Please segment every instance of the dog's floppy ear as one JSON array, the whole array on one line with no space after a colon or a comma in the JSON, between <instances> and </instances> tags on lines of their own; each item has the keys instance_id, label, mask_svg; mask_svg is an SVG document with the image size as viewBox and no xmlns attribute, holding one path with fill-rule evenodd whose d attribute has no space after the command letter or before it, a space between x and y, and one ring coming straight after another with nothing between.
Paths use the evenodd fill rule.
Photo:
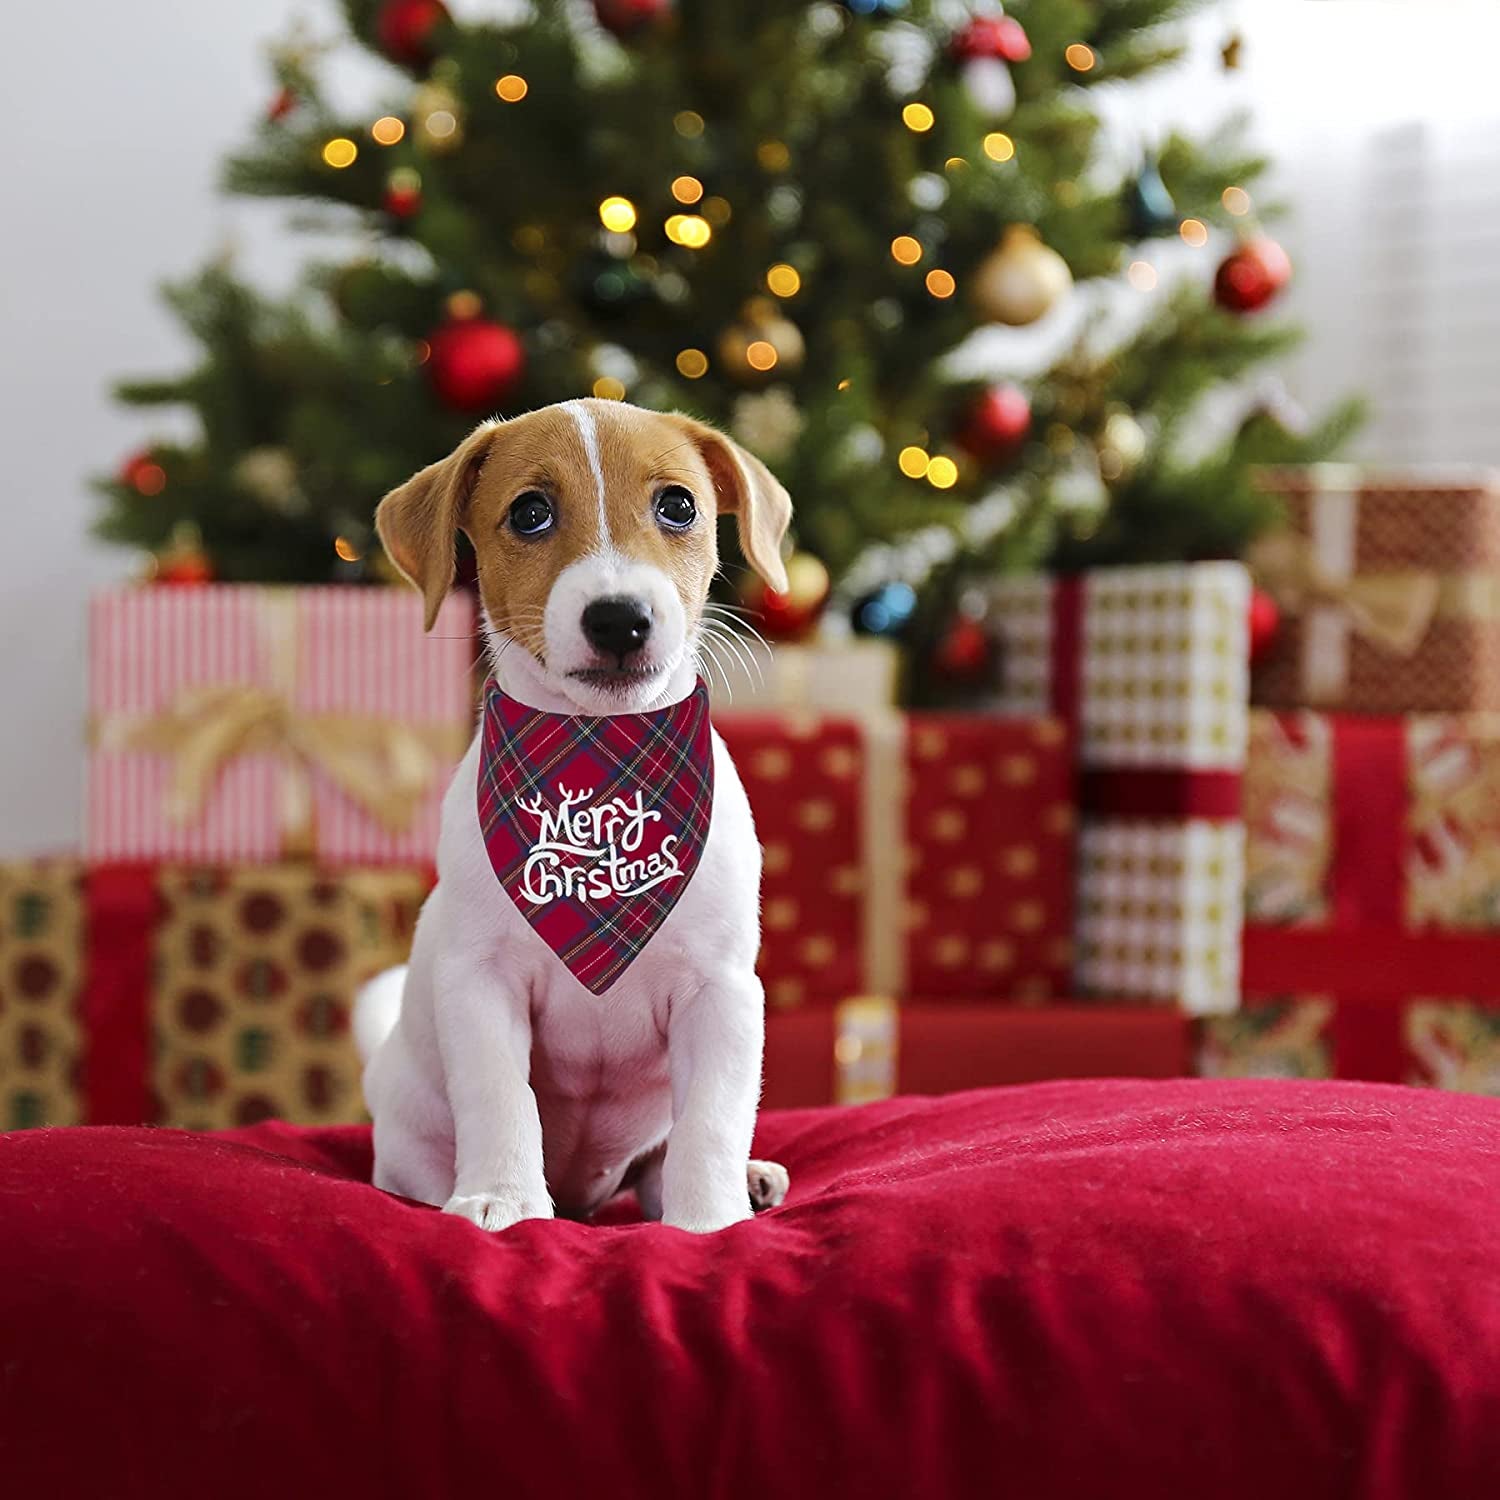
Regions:
<instances>
[{"instance_id":1,"label":"dog's floppy ear","mask_svg":"<svg viewBox=\"0 0 1500 1500\"><path fill-rule=\"evenodd\" d=\"M731 439L693 418L675 414L675 420L689 432L702 454L714 482L720 512L736 515L740 548L748 562L774 592L786 592L788 581L780 550L793 511L790 496L762 462Z\"/></svg>"},{"instance_id":2,"label":"dog's floppy ear","mask_svg":"<svg viewBox=\"0 0 1500 1500\"><path fill-rule=\"evenodd\" d=\"M381 500L375 515L376 530L385 551L397 568L424 596L425 630L430 630L453 583L456 567L455 548L457 533L464 520L467 504L497 424L485 423L447 457L424 468Z\"/></svg>"}]
</instances>

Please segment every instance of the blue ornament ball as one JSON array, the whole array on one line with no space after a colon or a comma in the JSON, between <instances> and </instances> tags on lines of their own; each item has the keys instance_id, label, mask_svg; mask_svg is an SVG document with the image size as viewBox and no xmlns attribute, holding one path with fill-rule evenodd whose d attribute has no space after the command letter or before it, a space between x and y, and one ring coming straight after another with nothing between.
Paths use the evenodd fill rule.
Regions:
<instances>
[{"instance_id":1,"label":"blue ornament ball","mask_svg":"<svg viewBox=\"0 0 1500 1500\"><path fill-rule=\"evenodd\" d=\"M916 609L917 597L914 590L906 583L893 581L881 585L856 601L852 610L852 627L857 635L891 638L899 636L911 621Z\"/></svg>"},{"instance_id":2,"label":"blue ornament ball","mask_svg":"<svg viewBox=\"0 0 1500 1500\"><path fill-rule=\"evenodd\" d=\"M890 17L904 12L907 8L907 0L843 0L845 8L857 16Z\"/></svg>"}]
</instances>

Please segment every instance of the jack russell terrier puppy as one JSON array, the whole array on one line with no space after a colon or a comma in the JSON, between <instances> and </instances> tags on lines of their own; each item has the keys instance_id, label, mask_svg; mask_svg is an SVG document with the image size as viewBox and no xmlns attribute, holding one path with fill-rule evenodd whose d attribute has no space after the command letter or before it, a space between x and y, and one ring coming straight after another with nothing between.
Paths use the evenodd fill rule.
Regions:
<instances>
[{"instance_id":1,"label":"jack russell terrier puppy","mask_svg":"<svg viewBox=\"0 0 1500 1500\"><path fill-rule=\"evenodd\" d=\"M787 587L779 549L792 512L787 493L758 460L701 422L589 398L482 425L453 452L383 498L375 524L390 559L423 594L428 630L454 580L457 531L472 540L491 659L482 723L443 801L437 884L421 912L409 966L374 980L361 997L355 1027L367 1060L365 1095L374 1120L375 1184L499 1231L523 1219L589 1215L623 1188L634 1187L645 1216L697 1233L721 1229L783 1200L789 1181L782 1166L749 1159L761 1083L764 991L756 975L761 857L747 799L720 737L709 728L699 666L710 582L717 568L716 516L733 514L744 556L773 589Z\"/></svg>"}]
</instances>

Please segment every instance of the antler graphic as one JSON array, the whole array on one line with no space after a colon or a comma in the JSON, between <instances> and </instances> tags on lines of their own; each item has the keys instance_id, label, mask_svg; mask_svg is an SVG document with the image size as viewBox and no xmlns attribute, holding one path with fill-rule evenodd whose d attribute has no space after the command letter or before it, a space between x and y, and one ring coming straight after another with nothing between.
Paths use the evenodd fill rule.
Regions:
<instances>
[{"instance_id":1,"label":"antler graphic","mask_svg":"<svg viewBox=\"0 0 1500 1500\"><path fill-rule=\"evenodd\" d=\"M571 791L560 783L558 789L562 799L561 810L565 811L573 805L589 800L594 794L594 789L590 788L577 791Z\"/></svg>"}]
</instances>

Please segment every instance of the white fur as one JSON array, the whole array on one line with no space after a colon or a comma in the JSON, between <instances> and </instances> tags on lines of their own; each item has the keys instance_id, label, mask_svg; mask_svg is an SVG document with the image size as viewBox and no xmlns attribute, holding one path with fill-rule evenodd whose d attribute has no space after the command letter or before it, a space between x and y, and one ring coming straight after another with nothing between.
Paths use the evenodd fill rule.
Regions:
<instances>
[{"instance_id":1,"label":"white fur","mask_svg":"<svg viewBox=\"0 0 1500 1500\"><path fill-rule=\"evenodd\" d=\"M596 422L593 414L582 401L569 401L561 404L561 408L571 416L578 428L586 459L594 482L598 507L599 547L605 551L612 550L613 546L608 524L606 505L606 488Z\"/></svg>"},{"instance_id":2,"label":"white fur","mask_svg":"<svg viewBox=\"0 0 1500 1500\"><path fill-rule=\"evenodd\" d=\"M654 1153L636 1183L644 1212L687 1231L713 1231L749 1217L747 1166L759 1094L764 1031L762 986L753 971L759 943L759 851L747 798L718 734L713 735L715 789L710 827L698 870L654 937L605 996L596 996L579 983L521 915L494 875L482 839L475 803L480 746L477 735L446 793L437 858L439 882L420 914L399 1017L367 1064L364 1095L374 1118L377 1187L442 1206L494 1231L523 1219L592 1212L616 1192L633 1163ZM495 634L491 645L502 690L532 707L560 713L601 712L595 693ZM697 678L681 604L671 586L678 643L664 660L660 686L642 686L637 703L612 702L616 712L680 701ZM569 568L554 589L561 650L568 616L607 575L602 570L569 577ZM382 1034L381 992L372 984L361 998L360 1038ZM573 567L608 568L597 555Z\"/></svg>"}]
</instances>

